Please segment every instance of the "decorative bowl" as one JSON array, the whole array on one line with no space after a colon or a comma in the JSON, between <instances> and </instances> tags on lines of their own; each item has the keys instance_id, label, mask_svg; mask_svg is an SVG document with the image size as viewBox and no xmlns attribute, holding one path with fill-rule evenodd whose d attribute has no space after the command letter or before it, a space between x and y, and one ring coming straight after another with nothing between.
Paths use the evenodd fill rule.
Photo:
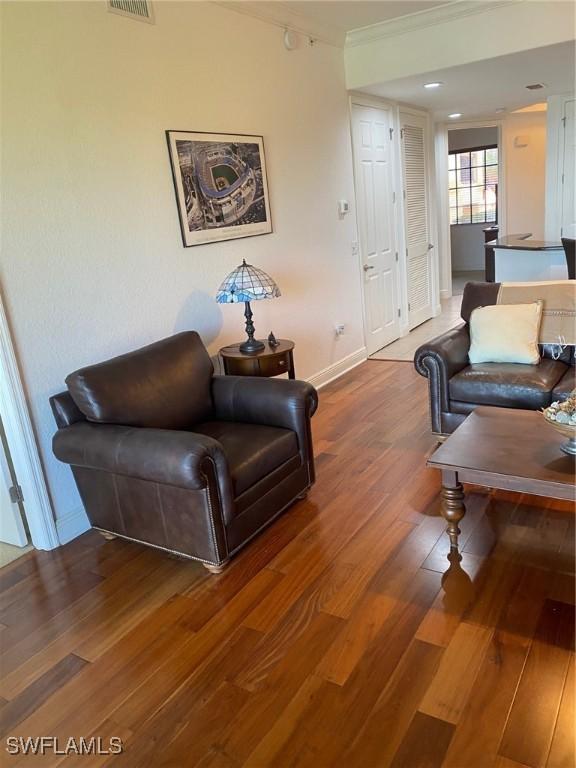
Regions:
<instances>
[{"instance_id":1,"label":"decorative bowl","mask_svg":"<svg viewBox=\"0 0 576 768\"><path fill-rule=\"evenodd\" d=\"M574 390L565 402L554 402L547 408L543 410L543 414L545 421L549 424L568 440L560 446L561 450L565 453L571 455L576 455L576 394Z\"/></svg>"}]
</instances>

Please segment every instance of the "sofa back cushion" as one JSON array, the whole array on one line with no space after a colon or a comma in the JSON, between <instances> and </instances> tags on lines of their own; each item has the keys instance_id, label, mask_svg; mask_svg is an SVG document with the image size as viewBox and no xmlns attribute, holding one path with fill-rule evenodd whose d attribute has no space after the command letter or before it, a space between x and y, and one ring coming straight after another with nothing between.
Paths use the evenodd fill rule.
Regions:
<instances>
[{"instance_id":1,"label":"sofa back cushion","mask_svg":"<svg viewBox=\"0 0 576 768\"><path fill-rule=\"evenodd\" d=\"M66 378L67 387L75 403L89 421L140 427L172 429L189 429L196 423L212 417L211 379L214 371L211 360L197 332L183 332L137 350L98 364L78 370Z\"/></svg>"}]
</instances>

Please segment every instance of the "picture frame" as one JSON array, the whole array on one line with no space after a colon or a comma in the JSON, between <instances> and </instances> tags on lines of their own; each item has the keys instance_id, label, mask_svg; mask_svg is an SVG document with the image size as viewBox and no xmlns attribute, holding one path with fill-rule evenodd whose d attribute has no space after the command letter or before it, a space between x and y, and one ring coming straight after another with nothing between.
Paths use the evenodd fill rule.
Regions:
<instances>
[{"instance_id":1,"label":"picture frame","mask_svg":"<svg viewBox=\"0 0 576 768\"><path fill-rule=\"evenodd\" d=\"M263 137L254 135L167 130L166 134L183 244L187 247L272 233L272 225Z\"/></svg>"}]
</instances>

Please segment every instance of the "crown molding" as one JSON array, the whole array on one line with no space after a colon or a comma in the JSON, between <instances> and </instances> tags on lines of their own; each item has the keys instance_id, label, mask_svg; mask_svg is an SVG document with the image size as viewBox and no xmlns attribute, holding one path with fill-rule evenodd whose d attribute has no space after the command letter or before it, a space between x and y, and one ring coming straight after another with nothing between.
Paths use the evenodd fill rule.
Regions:
<instances>
[{"instance_id":1,"label":"crown molding","mask_svg":"<svg viewBox=\"0 0 576 768\"><path fill-rule=\"evenodd\" d=\"M254 2L250 0L213 0L214 4L239 13L250 16L284 29L289 29L315 41L340 48L344 47L346 36L345 31L334 25L324 24L286 7L283 2Z\"/></svg>"},{"instance_id":2,"label":"crown molding","mask_svg":"<svg viewBox=\"0 0 576 768\"><path fill-rule=\"evenodd\" d=\"M346 48L365 44L451 21L526 1L524 0L453 0L436 7L350 31L346 35L345 44Z\"/></svg>"}]
</instances>

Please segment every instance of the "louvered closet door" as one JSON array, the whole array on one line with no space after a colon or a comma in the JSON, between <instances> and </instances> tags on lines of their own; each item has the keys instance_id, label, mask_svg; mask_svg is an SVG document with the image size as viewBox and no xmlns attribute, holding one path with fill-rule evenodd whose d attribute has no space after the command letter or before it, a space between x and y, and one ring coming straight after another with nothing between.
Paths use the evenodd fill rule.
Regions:
<instances>
[{"instance_id":1,"label":"louvered closet door","mask_svg":"<svg viewBox=\"0 0 576 768\"><path fill-rule=\"evenodd\" d=\"M407 251L407 288L409 308L408 318L410 330L432 317L433 313L432 292L432 259L428 218L427 168L428 164L427 150L426 122L424 118L401 112L402 137L402 159L404 183L405 231Z\"/></svg>"}]
</instances>

